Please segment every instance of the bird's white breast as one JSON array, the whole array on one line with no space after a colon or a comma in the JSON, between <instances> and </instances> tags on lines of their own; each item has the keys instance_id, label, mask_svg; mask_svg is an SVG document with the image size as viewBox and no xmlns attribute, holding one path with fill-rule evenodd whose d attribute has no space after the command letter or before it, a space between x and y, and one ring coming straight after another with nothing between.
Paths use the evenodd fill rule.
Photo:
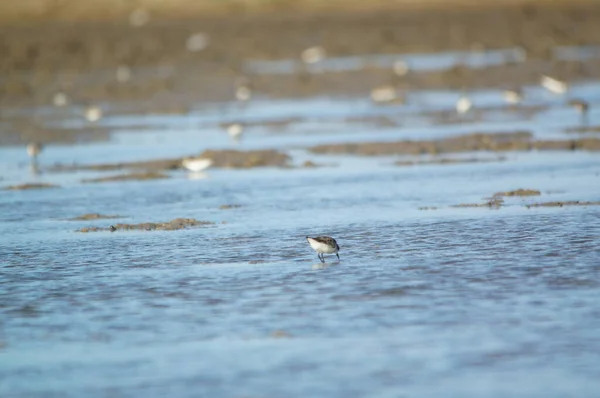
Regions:
<instances>
[{"instance_id":1,"label":"bird's white breast","mask_svg":"<svg viewBox=\"0 0 600 398\"><path fill-rule=\"evenodd\" d=\"M311 238L307 238L310 245L313 249L319 253L326 253L328 254L337 252L337 249L335 247L331 247L327 245L317 241Z\"/></svg>"}]
</instances>

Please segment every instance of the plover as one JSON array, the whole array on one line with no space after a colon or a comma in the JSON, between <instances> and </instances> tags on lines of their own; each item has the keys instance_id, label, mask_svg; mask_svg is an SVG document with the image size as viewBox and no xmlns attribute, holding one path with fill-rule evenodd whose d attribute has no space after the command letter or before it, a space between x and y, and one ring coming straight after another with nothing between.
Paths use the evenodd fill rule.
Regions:
<instances>
[{"instance_id":1,"label":"plover","mask_svg":"<svg viewBox=\"0 0 600 398\"><path fill-rule=\"evenodd\" d=\"M339 261L340 258L338 252L340 248L335 239L327 236L309 237L307 236L306 238L312 248L318 253L318 257L323 264L325 262L324 258L324 254L331 254L335 253Z\"/></svg>"},{"instance_id":2,"label":"plover","mask_svg":"<svg viewBox=\"0 0 600 398\"><path fill-rule=\"evenodd\" d=\"M130 81L132 74L131 68L129 66L122 64L124 65L119 65L116 70L115 76L117 81L120 83L125 83L129 81Z\"/></svg>"},{"instance_id":3,"label":"plover","mask_svg":"<svg viewBox=\"0 0 600 398\"><path fill-rule=\"evenodd\" d=\"M564 81L562 81L552 77L543 74L540 80L540 84L546 89L551 92L557 94L564 94L568 89L568 84Z\"/></svg>"},{"instance_id":4,"label":"plover","mask_svg":"<svg viewBox=\"0 0 600 398\"><path fill-rule=\"evenodd\" d=\"M43 148L44 147L40 144L36 142L32 142L27 145L27 153L31 158L35 158L39 155Z\"/></svg>"},{"instance_id":5,"label":"plover","mask_svg":"<svg viewBox=\"0 0 600 398\"><path fill-rule=\"evenodd\" d=\"M209 158L186 158L182 160L182 166L190 171L194 172L198 172L204 170L208 168L213 164L213 160Z\"/></svg>"},{"instance_id":6,"label":"plover","mask_svg":"<svg viewBox=\"0 0 600 398\"><path fill-rule=\"evenodd\" d=\"M240 85L242 86L237 87L235 92L235 96L238 101L243 102L250 100L251 96L252 96L252 92L250 87L245 85Z\"/></svg>"},{"instance_id":7,"label":"plover","mask_svg":"<svg viewBox=\"0 0 600 398\"><path fill-rule=\"evenodd\" d=\"M569 101L568 105L574 108L580 113L582 120L582 122L586 122L589 109L589 103L586 101L579 99L573 99Z\"/></svg>"},{"instance_id":8,"label":"plover","mask_svg":"<svg viewBox=\"0 0 600 398\"><path fill-rule=\"evenodd\" d=\"M304 63L309 64L313 64L322 61L326 56L326 51L324 47L320 46L314 46L306 49L301 53L301 58Z\"/></svg>"},{"instance_id":9,"label":"plover","mask_svg":"<svg viewBox=\"0 0 600 398\"><path fill-rule=\"evenodd\" d=\"M30 159L30 165L31 171L35 174L39 173L38 172L38 164L37 159L43 148L43 145L39 143L35 142L32 142L27 145L27 154L29 155Z\"/></svg>"},{"instance_id":10,"label":"plover","mask_svg":"<svg viewBox=\"0 0 600 398\"><path fill-rule=\"evenodd\" d=\"M52 99L53 105L57 107L63 107L69 104L69 98L67 94L62 91L57 91L59 92L55 93Z\"/></svg>"},{"instance_id":11,"label":"plover","mask_svg":"<svg viewBox=\"0 0 600 398\"><path fill-rule=\"evenodd\" d=\"M407 62L404 60L400 59L396 61L395 61L393 65L393 72L398 76L406 76L409 71L409 66Z\"/></svg>"},{"instance_id":12,"label":"plover","mask_svg":"<svg viewBox=\"0 0 600 398\"><path fill-rule=\"evenodd\" d=\"M457 113L461 114L465 114L466 113L471 109L473 104L472 103L468 96L464 94L462 94L459 98L456 103L456 109Z\"/></svg>"},{"instance_id":13,"label":"plover","mask_svg":"<svg viewBox=\"0 0 600 398\"><path fill-rule=\"evenodd\" d=\"M226 128L228 134L233 140L237 142L241 137L243 133L244 128L242 124L238 123L229 124Z\"/></svg>"},{"instance_id":14,"label":"plover","mask_svg":"<svg viewBox=\"0 0 600 398\"><path fill-rule=\"evenodd\" d=\"M90 105L86 107L84 114L85 117L89 122L94 123L98 121L102 118L103 114L102 109L98 106L94 105Z\"/></svg>"},{"instance_id":15,"label":"plover","mask_svg":"<svg viewBox=\"0 0 600 398\"><path fill-rule=\"evenodd\" d=\"M398 93L398 92L393 86L389 85L385 85L376 87L371 90L371 98L373 102L380 104L386 104L399 102L402 103L404 102L404 97Z\"/></svg>"},{"instance_id":16,"label":"plover","mask_svg":"<svg viewBox=\"0 0 600 398\"><path fill-rule=\"evenodd\" d=\"M503 93L504 100L509 104L514 105L521 103L523 101L523 97L522 90L517 88L518 89L505 90Z\"/></svg>"},{"instance_id":17,"label":"plover","mask_svg":"<svg viewBox=\"0 0 600 398\"><path fill-rule=\"evenodd\" d=\"M193 34L189 36L186 42L186 47L188 51L193 52L198 52L205 49L208 46L209 40L208 36L205 33L199 32Z\"/></svg>"}]
</instances>

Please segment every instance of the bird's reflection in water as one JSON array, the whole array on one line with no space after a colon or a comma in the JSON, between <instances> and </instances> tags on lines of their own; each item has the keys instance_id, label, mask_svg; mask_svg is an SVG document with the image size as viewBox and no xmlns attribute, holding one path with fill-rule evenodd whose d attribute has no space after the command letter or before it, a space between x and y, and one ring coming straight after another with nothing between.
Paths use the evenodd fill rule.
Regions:
<instances>
[{"instance_id":1,"label":"bird's reflection in water","mask_svg":"<svg viewBox=\"0 0 600 398\"><path fill-rule=\"evenodd\" d=\"M318 263L312 264L311 268L314 270L325 269L330 267L331 266L335 266L340 264L340 261L333 261L335 262Z\"/></svg>"},{"instance_id":2,"label":"bird's reflection in water","mask_svg":"<svg viewBox=\"0 0 600 398\"><path fill-rule=\"evenodd\" d=\"M203 172L191 172L187 174L187 178L190 180L199 180L206 179L210 176L207 173Z\"/></svg>"}]
</instances>

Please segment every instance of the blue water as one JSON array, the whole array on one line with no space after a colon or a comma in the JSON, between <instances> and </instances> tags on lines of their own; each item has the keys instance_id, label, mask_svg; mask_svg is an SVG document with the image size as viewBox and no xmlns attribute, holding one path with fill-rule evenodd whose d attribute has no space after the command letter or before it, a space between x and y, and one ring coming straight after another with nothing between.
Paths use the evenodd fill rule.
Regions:
<instances>
[{"instance_id":1,"label":"blue water","mask_svg":"<svg viewBox=\"0 0 600 398\"><path fill-rule=\"evenodd\" d=\"M532 103L549 105L539 116L521 120L502 110L491 120L447 126L428 122L424 111L452 108L457 93L415 93L424 101L404 111L414 123L385 129L339 121L356 113L394 115L394 108L378 108L364 100L313 100L252 103L241 117L273 119L300 116L309 118L280 131L254 126L237 145L216 125L237 115L233 108L199 108L192 115L149 118L147 131L127 132L135 116L109 116L101 122L116 129L110 143L47 147L40 158L42 168L57 162L96 163L181 156L211 148L277 148L292 155L294 165L308 159L325 166L318 168L228 170L210 169L199 180L181 171L170 172L171 179L139 182L82 184L80 179L104 174L89 172L29 175L23 148L0 148L0 185L39 181L60 184L61 189L0 192L0 397L86 396L271 397L596 397L600 388L600 206L527 209L526 204L549 201L600 201L600 154L584 152L505 153L505 161L476 164L394 167L395 157L316 156L305 150L316 143L374 141L442 137L465 132L529 129L539 138L564 137L563 129L579 122L562 100L532 89ZM168 221L181 216L215 222L211 226L175 231L158 231L78 233L78 228L124 222ZM522 188L539 189L540 197L508 198L501 209L450 207L460 203L482 203L495 192ZM322 265L304 237L323 234L337 238L341 260L330 255ZM90 212L122 215L120 220L70 221L66 219ZM486 106L500 105L500 93L482 92L473 95ZM598 94L582 83L573 93L599 102ZM222 211L222 204L237 204L241 207ZM591 124L596 123L599 113L592 111ZM466 154L484 157L497 154Z\"/></svg>"}]
</instances>

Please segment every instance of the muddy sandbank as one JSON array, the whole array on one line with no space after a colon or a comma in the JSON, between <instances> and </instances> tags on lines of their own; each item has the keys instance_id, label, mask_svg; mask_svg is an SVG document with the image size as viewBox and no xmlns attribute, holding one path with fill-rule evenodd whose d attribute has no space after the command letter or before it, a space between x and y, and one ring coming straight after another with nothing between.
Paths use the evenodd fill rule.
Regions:
<instances>
[{"instance_id":1,"label":"muddy sandbank","mask_svg":"<svg viewBox=\"0 0 600 398\"><path fill-rule=\"evenodd\" d=\"M145 172L143 173L132 173L116 175L111 176L94 178L86 179L82 179L81 182L86 183L116 182L123 181L142 181L149 180L166 179L171 177L167 174L156 172Z\"/></svg>"},{"instance_id":2,"label":"muddy sandbank","mask_svg":"<svg viewBox=\"0 0 600 398\"><path fill-rule=\"evenodd\" d=\"M4 187L3 190L32 190L41 189L60 188L60 186L58 185L47 183L25 183L27 184L13 185Z\"/></svg>"},{"instance_id":3,"label":"muddy sandbank","mask_svg":"<svg viewBox=\"0 0 600 398\"><path fill-rule=\"evenodd\" d=\"M596 206L600 205L600 201L554 201L552 202L546 202L530 204L526 205L527 208L544 207L553 207L576 206Z\"/></svg>"},{"instance_id":4,"label":"muddy sandbank","mask_svg":"<svg viewBox=\"0 0 600 398\"><path fill-rule=\"evenodd\" d=\"M484 163L492 163L505 161L507 157L499 157L491 159L477 158L443 158L424 160L400 160L395 162L394 165L399 166L410 166L433 165L450 165L461 164Z\"/></svg>"},{"instance_id":5,"label":"muddy sandbank","mask_svg":"<svg viewBox=\"0 0 600 398\"><path fill-rule=\"evenodd\" d=\"M4 39L0 68L4 81L0 104L10 106L50 104L53 94L62 89L79 105L87 101L133 101L173 103L187 105L201 101L225 101L235 99L235 79L242 76L248 79L253 92L272 97L304 96L319 93L338 95L367 95L374 86L390 83L400 83L408 88L485 86L498 87L538 82L540 69L568 80L598 76L600 69L594 66L599 60L565 61L554 58L554 49L559 46L595 44L600 31L600 4L586 1L557 1L468 2L467 6L457 7L455 2L392 2L363 3L358 7L315 7L316 2L278 2L278 7L237 3L220 6L222 13L207 12L206 2L191 2L189 7L166 6L169 2L147 4L152 16L143 26L132 26L129 21L130 13L139 7L138 3L116 7L105 7L103 2L60 1L43 0L18 4L30 10L15 12L15 3L3 8L0 17L0 34ZM299 60L302 50L315 45L324 46L328 57L358 56L362 54L384 54L427 53L452 50L468 50L481 53L487 49L520 47L526 56L523 62L489 68L485 71L462 67L439 73L410 73L403 79L394 76L393 71L365 66L361 71L313 73L307 69L286 75L257 73L248 68L249 60ZM185 43L200 27L208 45L200 51L190 51ZM124 65L131 70L130 80L119 82L115 71Z\"/></svg>"},{"instance_id":6,"label":"muddy sandbank","mask_svg":"<svg viewBox=\"0 0 600 398\"><path fill-rule=\"evenodd\" d=\"M504 200L500 197L492 197L487 199L485 203L461 203L456 205L452 205L449 207L456 208L475 208L486 207L492 209L498 209L504 205Z\"/></svg>"},{"instance_id":7,"label":"muddy sandbank","mask_svg":"<svg viewBox=\"0 0 600 398\"><path fill-rule=\"evenodd\" d=\"M311 152L318 154L346 154L366 156L413 155L426 154L455 153L477 151L525 151L534 150L577 150L600 151L600 139L590 138L576 139L560 141L544 140L534 141L531 133L524 131L517 132L495 133L474 133L436 140L426 141L367 142L362 143L329 144L314 146L307 149Z\"/></svg>"},{"instance_id":8,"label":"muddy sandbank","mask_svg":"<svg viewBox=\"0 0 600 398\"><path fill-rule=\"evenodd\" d=\"M233 209L242 207L242 205L238 204L224 204L219 207L219 209L224 210Z\"/></svg>"},{"instance_id":9,"label":"muddy sandbank","mask_svg":"<svg viewBox=\"0 0 600 398\"><path fill-rule=\"evenodd\" d=\"M108 227L86 227L78 230L75 232L95 232L108 231L112 232L119 231L141 230L150 231L157 231L162 230L167 231L183 229L191 227L199 227L203 226L214 225L214 222L206 221L201 221L191 218L179 218L166 222L148 222L136 224L114 224Z\"/></svg>"},{"instance_id":10,"label":"muddy sandbank","mask_svg":"<svg viewBox=\"0 0 600 398\"><path fill-rule=\"evenodd\" d=\"M234 168L272 167L283 167L287 165L290 159L289 155L273 150L256 150L250 151L228 150L207 150L200 154L200 157L213 160L213 167Z\"/></svg>"},{"instance_id":11,"label":"muddy sandbank","mask_svg":"<svg viewBox=\"0 0 600 398\"><path fill-rule=\"evenodd\" d=\"M531 189L516 189L518 190L509 191L505 191L497 192L493 194L493 197L517 197L536 196L540 196L541 192L539 190Z\"/></svg>"},{"instance_id":12,"label":"muddy sandbank","mask_svg":"<svg viewBox=\"0 0 600 398\"><path fill-rule=\"evenodd\" d=\"M137 173L84 180L84 182L93 182L114 181L128 179L140 179L169 178L166 174L160 172L165 171L183 169L182 162L186 157L150 160L144 161L109 163L84 165L70 164L55 164L46 171L55 172L96 171L142 170L144 173ZM232 168L275 167L286 167L290 159L288 155L274 150L252 150L248 151L228 150L208 150L192 157L212 159L213 163L211 167Z\"/></svg>"},{"instance_id":13,"label":"muddy sandbank","mask_svg":"<svg viewBox=\"0 0 600 398\"><path fill-rule=\"evenodd\" d=\"M581 126L568 128L564 130L567 133L600 133L600 125L596 125L594 126Z\"/></svg>"}]
</instances>

